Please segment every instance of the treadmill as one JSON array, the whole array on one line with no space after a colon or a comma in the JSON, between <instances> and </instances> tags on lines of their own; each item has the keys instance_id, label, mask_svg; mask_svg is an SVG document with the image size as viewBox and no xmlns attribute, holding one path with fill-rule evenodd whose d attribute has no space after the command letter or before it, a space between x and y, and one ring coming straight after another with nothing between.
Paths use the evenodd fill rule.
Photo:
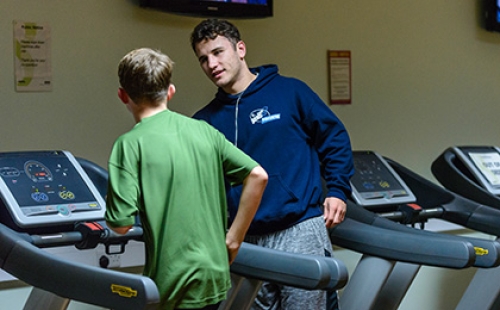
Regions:
<instances>
[{"instance_id":1,"label":"treadmill","mask_svg":"<svg viewBox=\"0 0 500 310\"><path fill-rule=\"evenodd\" d=\"M353 189L352 198L348 203L346 221L331 230L332 243L364 254L345 289L340 299L341 307L348 309L397 309L421 265L459 269L471 266L489 268L500 265L500 243L493 241L447 235L414 228L415 225L423 225L430 218L439 218L466 226L478 228L484 222L472 220L477 217L469 215L483 212L477 210L477 204L460 201L452 194L448 193L395 162L372 151L354 151L355 174L350 181ZM350 234L342 232L345 224L349 225L350 220L370 225L381 231L375 235L365 234L359 237L345 238ZM442 247L454 247L457 255ZM469 251L471 259L467 261L464 251ZM374 270L380 270L382 274L374 274ZM496 213L492 216L500 217L500 213ZM351 229L351 233L356 233L355 229Z\"/></svg>"},{"instance_id":2,"label":"treadmill","mask_svg":"<svg viewBox=\"0 0 500 310\"><path fill-rule=\"evenodd\" d=\"M493 146L453 146L448 148L434 160L431 166L432 173L441 184L448 189L462 196L495 210L500 210L500 148ZM474 307L478 309L498 309L500 305L500 266L491 270L478 269L465 292L457 308L461 310L470 309ZM489 234L499 237L498 233L492 232Z\"/></svg>"},{"instance_id":3,"label":"treadmill","mask_svg":"<svg viewBox=\"0 0 500 310\"><path fill-rule=\"evenodd\" d=\"M155 309L159 301L159 294L156 286L150 278L63 260L46 252L42 248L72 245L79 249L92 249L102 242L107 249L118 244L122 252L129 240L142 241L142 228L139 222L125 235L117 235L107 227L103 219L105 207L104 197L107 184L107 172L90 161L74 157L69 151L54 151L0 152L0 267L15 277L34 287L25 305L24 310L38 309L59 310L66 309L70 300L116 309ZM233 286L226 300L219 309L248 309L263 280L308 289L337 290L347 283L348 276L346 266L338 259L315 256L291 254L247 244L243 244L235 261L231 266Z\"/></svg>"}]
</instances>

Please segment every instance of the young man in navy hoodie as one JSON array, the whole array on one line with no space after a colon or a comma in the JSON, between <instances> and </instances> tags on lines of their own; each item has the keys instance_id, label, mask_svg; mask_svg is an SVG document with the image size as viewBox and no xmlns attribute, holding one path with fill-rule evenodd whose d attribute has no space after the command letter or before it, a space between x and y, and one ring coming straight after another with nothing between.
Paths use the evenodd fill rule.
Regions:
<instances>
[{"instance_id":1,"label":"young man in navy hoodie","mask_svg":"<svg viewBox=\"0 0 500 310\"><path fill-rule=\"evenodd\" d=\"M232 142L262 165L268 173L269 181L259 208L245 240L259 245L289 252L319 255L331 255L332 249L327 230L343 221L346 210L346 200L352 192L349 181L354 171L350 140L344 125L314 92L303 81L279 75L277 65L268 65L250 69L245 61L246 47L234 25L225 20L209 19L198 24L191 35L192 47L205 74L219 88L215 98L207 105L195 114L195 118L205 120L219 130ZM321 291L308 291L266 283L257 297L254 309L326 309L326 294ZM231 218L236 213L241 190L240 186L230 186L227 193L228 205ZM329 298L328 309L337 309L337 298L335 293ZM325 200L322 188L322 176L326 182L327 190Z\"/></svg>"}]
</instances>

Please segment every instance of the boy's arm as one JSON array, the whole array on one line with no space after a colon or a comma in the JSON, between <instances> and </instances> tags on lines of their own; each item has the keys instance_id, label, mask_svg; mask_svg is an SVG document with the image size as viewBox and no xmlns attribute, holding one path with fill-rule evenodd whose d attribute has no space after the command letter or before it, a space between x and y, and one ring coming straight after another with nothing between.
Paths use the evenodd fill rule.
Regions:
<instances>
[{"instance_id":1,"label":"boy's arm","mask_svg":"<svg viewBox=\"0 0 500 310\"><path fill-rule=\"evenodd\" d=\"M241 244L258 208L265 188L267 184L268 176L265 170L260 165L251 170L250 174L244 179L242 192L237 213L233 222L226 235L226 246L228 250L230 264L234 261L241 245Z\"/></svg>"},{"instance_id":2,"label":"boy's arm","mask_svg":"<svg viewBox=\"0 0 500 310\"><path fill-rule=\"evenodd\" d=\"M133 226L133 225L118 227L116 227L112 226L109 222L106 222L106 225L113 231L118 234L120 234L122 235L127 233Z\"/></svg>"}]
</instances>

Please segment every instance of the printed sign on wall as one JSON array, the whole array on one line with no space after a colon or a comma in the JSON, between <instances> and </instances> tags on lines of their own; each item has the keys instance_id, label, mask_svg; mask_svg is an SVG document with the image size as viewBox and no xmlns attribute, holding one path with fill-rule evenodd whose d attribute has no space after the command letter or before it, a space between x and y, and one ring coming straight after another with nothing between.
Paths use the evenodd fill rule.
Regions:
<instances>
[{"instance_id":1,"label":"printed sign on wall","mask_svg":"<svg viewBox=\"0 0 500 310\"><path fill-rule=\"evenodd\" d=\"M50 26L46 23L39 23L18 21L14 21L13 25L14 29L14 50L15 80L16 91L21 92L33 92L52 91L51 57L51 51L50 42L51 44Z\"/></svg>"},{"instance_id":2,"label":"printed sign on wall","mask_svg":"<svg viewBox=\"0 0 500 310\"><path fill-rule=\"evenodd\" d=\"M328 53L329 84L330 90L330 104L351 104L351 51L343 51L329 50Z\"/></svg>"}]
</instances>

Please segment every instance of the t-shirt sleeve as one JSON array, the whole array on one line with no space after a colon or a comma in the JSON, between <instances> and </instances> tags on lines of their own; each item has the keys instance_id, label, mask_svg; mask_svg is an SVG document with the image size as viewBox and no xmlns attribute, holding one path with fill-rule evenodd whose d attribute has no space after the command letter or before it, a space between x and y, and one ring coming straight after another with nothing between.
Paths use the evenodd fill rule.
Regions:
<instances>
[{"instance_id":1,"label":"t-shirt sleeve","mask_svg":"<svg viewBox=\"0 0 500 310\"><path fill-rule=\"evenodd\" d=\"M139 190L137 174L135 171L132 156L123 146L120 142L116 142L113 148L108 165L109 180L108 183L108 191L106 199L106 209L105 218L107 222L116 227L128 226L135 224L135 217L138 212L139 194Z\"/></svg>"}]
</instances>

